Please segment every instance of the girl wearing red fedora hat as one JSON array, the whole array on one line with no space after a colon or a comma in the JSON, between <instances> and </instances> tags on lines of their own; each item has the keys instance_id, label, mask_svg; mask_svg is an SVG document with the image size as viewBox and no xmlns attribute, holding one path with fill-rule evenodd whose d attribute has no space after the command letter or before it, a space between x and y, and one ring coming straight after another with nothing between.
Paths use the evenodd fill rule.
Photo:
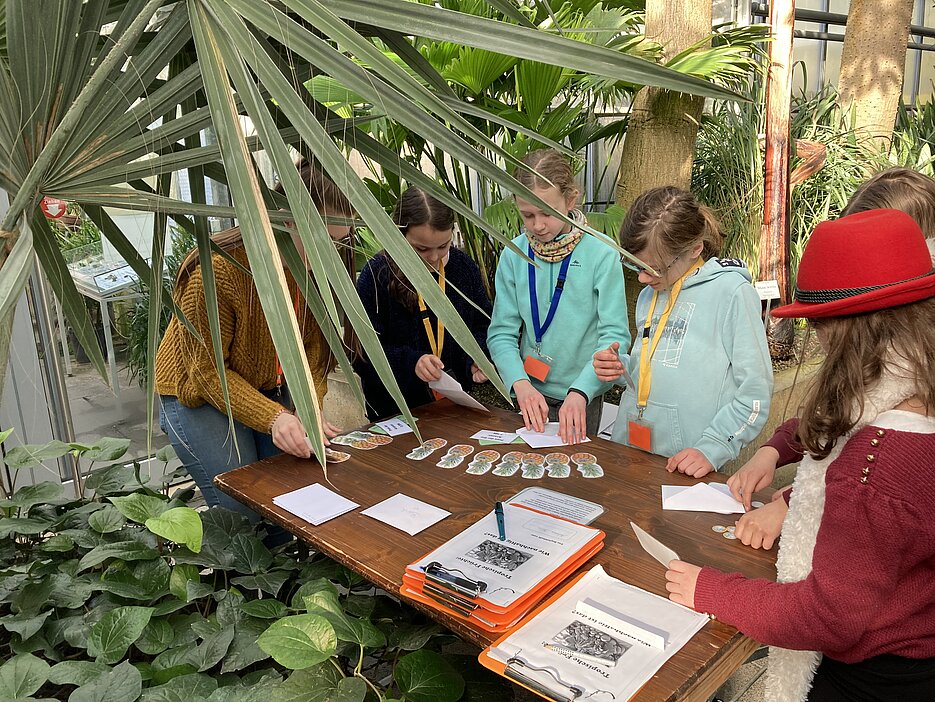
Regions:
<instances>
[{"instance_id":1,"label":"girl wearing red fedora hat","mask_svg":"<svg viewBox=\"0 0 935 702\"><path fill-rule=\"evenodd\" d=\"M806 246L796 283L796 302L774 310L774 316L819 319L818 333L827 357L807 395L797 425L800 453L782 459L801 459L782 533L775 584L673 560L666 575L671 599L728 622L756 640L771 645L766 699L782 702L854 700L935 700L935 520L935 370L935 271L922 231L912 217L895 210L870 210L819 225Z\"/></svg>"},{"instance_id":2,"label":"girl wearing red fedora hat","mask_svg":"<svg viewBox=\"0 0 935 702\"><path fill-rule=\"evenodd\" d=\"M746 464L727 481L736 499L741 500L748 511L737 523L736 537L743 543L758 548L770 549L778 537L787 511L786 501L778 498L788 495L788 490L775 493L772 502L767 506L751 510L752 494L772 484L781 456L801 454L801 447L796 438L798 419L791 419L778 427L772 438L763 445ZM845 206L841 216L874 209L896 209L909 215L920 225L935 262L935 179L908 168L894 167L877 173L858 188Z\"/></svg>"}]
</instances>

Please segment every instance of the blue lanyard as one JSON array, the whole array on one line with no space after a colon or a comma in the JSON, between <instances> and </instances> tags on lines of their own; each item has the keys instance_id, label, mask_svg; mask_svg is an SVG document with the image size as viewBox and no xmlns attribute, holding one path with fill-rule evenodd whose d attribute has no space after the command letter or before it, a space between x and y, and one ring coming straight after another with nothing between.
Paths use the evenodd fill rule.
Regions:
<instances>
[{"instance_id":1,"label":"blue lanyard","mask_svg":"<svg viewBox=\"0 0 935 702\"><path fill-rule=\"evenodd\" d=\"M534 264L534 252L530 244L528 254L531 261L528 265L528 278L530 302L533 325L537 348L537 353L541 353L541 343L544 335L552 323L563 291L571 259L571 253L562 261L555 289L552 295L549 308L544 325L540 325L540 320L536 284L536 268Z\"/></svg>"}]
</instances>

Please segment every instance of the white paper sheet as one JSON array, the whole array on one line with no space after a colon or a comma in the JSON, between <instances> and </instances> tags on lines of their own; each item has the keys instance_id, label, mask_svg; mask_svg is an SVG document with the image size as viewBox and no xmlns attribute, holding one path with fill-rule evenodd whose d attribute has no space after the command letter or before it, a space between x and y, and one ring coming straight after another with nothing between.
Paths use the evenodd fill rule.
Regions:
<instances>
[{"instance_id":1,"label":"white paper sheet","mask_svg":"<svg viewBox=\"0 0 935 702\"><path fill-rule=\"evenodd\" d=\"M376 423L375 426L381 428L388 436L395 436L413 433L412 428L402 419L398 417L385 420Z\"/></svg>"},{"instance_id":2,"label":"white paper sheet","mask_svg":"<svg viewBox=\"0 0 935 702\"><path fill-rule=\"evenodd\" d=\"M510 432L505 432L490 430L480 430L470 437L471 438L480 441L486 441L505 444L509 444L516 440L518 434Z\"/></svg>"},{"instance_id":3,"label":"white paper sheet","mask_svg":"<svg viewBox=\"0 0 935 702\"><path fill-rule=\"evenodd\" d=\"M711 512L723 514L745 513L743 504L735 499L731 494L727 485L720 483L698 483L690 487L667 485L662 485L662 505L664 510L696 511Z\"/></svg>"},{"instance_id":4,"label":"white paper sheet","mask_svg":"<svg viewBox=\"0 0 935 702\"><path fill-rule=\"evenodd\" d=\"M619 405L604 401L602 408L601 417L599 421L599 426L598 437L610 440L614 430L618 415L619 409Z\"/></svg>"},{"instance_id":5,"label":"white paper sheet","mask_svg":"<svg viewBox=\"0 0 935 702\"><path fill-rule=\"evenodd\" d=\"M517 433L524 442L534 449L566 446L571 445L563 442L559 435L560 422L547 422L544 426L544 432L536 432L530 429L522 428L518 429ZM577 443L586 443L591 441L586 437Z\"/></svg>"},{"instance_id":6,"label":"white paper sheet","mask_svg":"<svg viewBox=\"0 0 935 702\"><path fill-rule=\"evenodd\" d=\"M412 536L450 515L450 512L400 493L362 511L360 513L387 524L407 533Z\"/></svg>"},{"instance_id":7,"label":"white paper sheet","mask_svg":"<svg viewBox=\"0 0 935 702\"><path fill-rule=\"evenodd\" d=\"M578 699L622 702L631 698L708 620L706 616L607 575L601 566L596 566L545 610L488 652L491 657L504 663L517 658L526 665L513 664L514 670L528 676L547 689L567 694L569 684L583 689ZM660 639L665 642L662 649L655 645ZM642 636L641 631L653 633L652 637ZM617 626L618 621L627 622L627 627ZM588 603L589 607L581 608L580 602Z\"/></svg>"},{"instance_id":8,"label":"white paper sheet","mask_svg":"<svg viewBox=\"0 0 935 702\"><path fill-rule=\"evenodd\" d=\"M640 544L646 552L667 568L670 561L675 560L680 560L678 554L673 550L660 542L632 521L631 520L630 524L637 537Z\"/></svg>"},{"instance_id":9,"label":"white paper sheet","mask_svg":"<svg viewBox=\"0 0 935 702\"><path fill-rule=\"evenodd\" d=\"M456 403L463 406L489 413L489 410L463 390L459 382L442 370L440 380L429 382L429 387Z\"/></svg>"},{"instance_id":10,"label":"white paper sheet","mask_svg":"<svg viewBox=\"0 0 935 702\"><path fill-rule=\"evenodd\" d=\"M273 498L273 504L317 526L360 506L317 483Z\"/></svg>"}]
</instances>

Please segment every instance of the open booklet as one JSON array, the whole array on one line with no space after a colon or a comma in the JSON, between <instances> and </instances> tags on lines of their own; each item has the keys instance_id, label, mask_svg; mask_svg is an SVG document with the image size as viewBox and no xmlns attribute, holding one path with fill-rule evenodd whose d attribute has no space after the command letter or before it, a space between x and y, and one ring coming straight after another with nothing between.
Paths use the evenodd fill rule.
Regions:
<instances>
[{"instance_id":1,"label":"open booklet","mask_svg":"<svg viewBox=\"0 0 935 702\"><path fill-rule=\"evenodd\" d=\"M559 701L586 699L598 702L622 702L633 696L708 620L707 616L611 577L598 565L573 582L509 633L481 653L481 663L548 699Z\"/></svg>"}]
</instances>

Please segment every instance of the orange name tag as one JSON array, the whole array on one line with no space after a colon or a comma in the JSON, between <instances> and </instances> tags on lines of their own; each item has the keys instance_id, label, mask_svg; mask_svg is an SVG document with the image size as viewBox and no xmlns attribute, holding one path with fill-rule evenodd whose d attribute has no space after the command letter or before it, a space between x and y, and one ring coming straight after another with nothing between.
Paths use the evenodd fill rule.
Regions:
<instances>
[{"instance_id":1,"label":"orange name tag","mask_svg":"<svg viewBox=\"0 0 935 702\"><path fill-rule=\"evenodd\" d=\"M545 381L551 369L549 365L543 361L532 356L527 356L524 362L524 370L529 376L541 382Z\"/></svg>"},{"instance_id":2,"label":"orange name tag","mask_svg":"<svg viewBox=\"0 0 935 702\"><path fill-rule=\"evenodd\" d=\"M651 427L637 420L630 420L628 423L628 443L633 446L648 452L652 452L652 431Z\"/></svg>"}]
</instances>

